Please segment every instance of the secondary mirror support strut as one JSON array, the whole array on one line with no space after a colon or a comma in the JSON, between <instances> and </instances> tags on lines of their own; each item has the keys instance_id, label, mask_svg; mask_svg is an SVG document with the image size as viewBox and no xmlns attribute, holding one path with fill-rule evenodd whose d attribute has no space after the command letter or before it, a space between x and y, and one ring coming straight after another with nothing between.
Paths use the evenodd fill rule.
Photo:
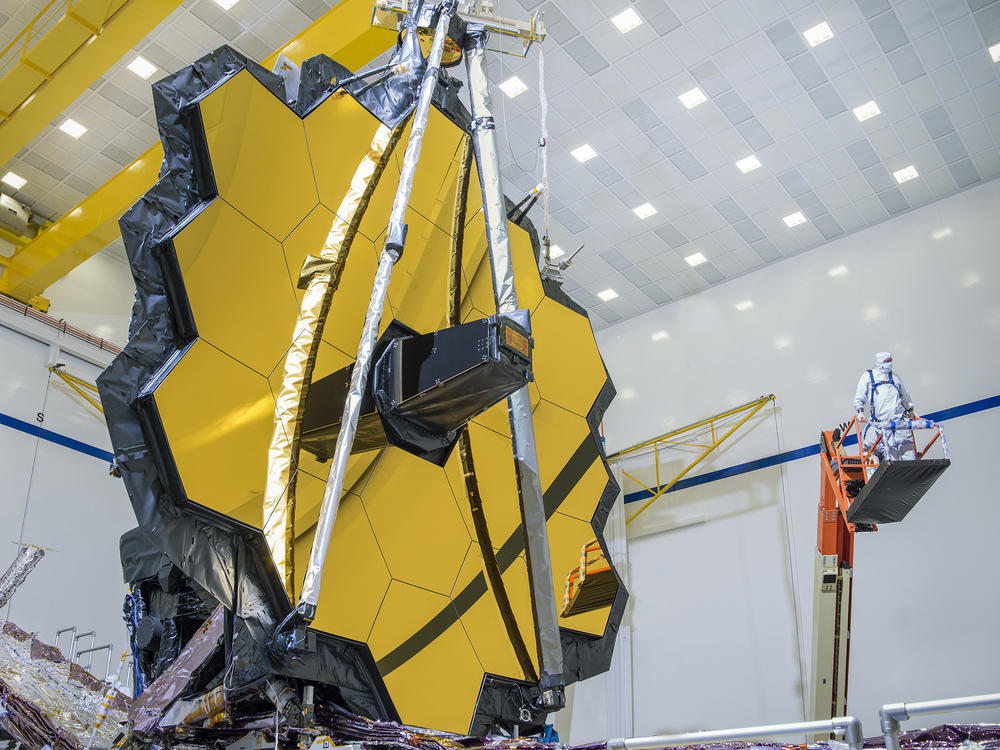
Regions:
<instances>
[{"instance_id":1,"label":"secondary mirror support strut","mask_svg":"<svg viewBox=\"0 0 1000 750\"><path fill-rule=\"evenodd\" d=\"M547 521L539 473L529 389L526 385L507 398L521 514L526 544L525 548L540 667L538 709L556 710L565 706L562 649L547 530ZM494 293L498 314L510 314L517 310L518 306L500 170L486 59L487 28L480 24L469 23L466 28L464 51L471 102L473 142L482 191Z\"/></svg>"}]
</instances>

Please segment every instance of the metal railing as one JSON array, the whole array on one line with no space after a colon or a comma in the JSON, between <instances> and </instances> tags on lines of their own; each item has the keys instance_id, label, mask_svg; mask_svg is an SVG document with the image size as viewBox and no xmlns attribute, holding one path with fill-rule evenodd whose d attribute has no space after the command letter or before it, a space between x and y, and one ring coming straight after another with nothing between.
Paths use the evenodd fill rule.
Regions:
<instances>
[{"instance_id":1,"label":"metal railing","mask_svg":"<svg viewBox=\"0 0 1000 750\"><path fill-rule=\"evenodd\" d=\"M760 739L794 735L811 735L829 733L843 737L851 750L861 750L864 736L861 721L852 715L826 720L704 731L642 737L612 739L607 742L607 750L655 750L659 748L688 745L700 745L737 740Z\"/></svg>"},{"instance_id":2,"label":"metal railing","mask_svg":"<svg viewBox=\"0 0 1000 750\"><path fill-rule=\"evenodd\" d=\"M896 703L883 705L879 712L880 724L885 740L886 750L901 750L898 734L900 727L899 722L921 715L946 713L983 708L1000 707L1000 693L980 695L956 698L908 703Z\"/></svg>"},{"instance_id":3,"label":"metal railing","mask_svg":"<svg viewBox=\"0 0 1000 750\"><path fill-rule=\"evenodd\" d=\"M113 644L109 643L101 646L92 647L78 651L75 656L79 659L84 655L88 655L88 659L86 669L93 674L93 654L100 651L107 650L107 659L106 668L104 676L105 680L109 679L110 675L111 664L113 653ZM82 659L78 663L83 667Z\"/></svg>"}]
</instances>

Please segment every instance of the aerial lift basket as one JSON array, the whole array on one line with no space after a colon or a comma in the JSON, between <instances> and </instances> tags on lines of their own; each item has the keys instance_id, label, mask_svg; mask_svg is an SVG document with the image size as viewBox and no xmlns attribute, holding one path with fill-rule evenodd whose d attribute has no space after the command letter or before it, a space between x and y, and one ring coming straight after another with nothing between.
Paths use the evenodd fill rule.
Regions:
<instances>
[{"instance_id":1,"label":"aerial lift basket","mask_svg":"<svg viewBox=\"0 0 1000 750\"><path fill-rule=\"evenodd\" d=\"M878 430L878 436L874 444L868 449L863 448L861 422L855 417L844 432L845 437L855 427L862 460L866 467L867 481L851 503L846 513L846 520L850 523L872 524L897 522L902 520L950 465L947 443L940 425L930 420L920 419L870 423L872 429ZM931 438L923 450L916 452L916 460L882 460L872 472L872 455L887 433L906 430L932 430ZM924 458L937 439L941 440L944 457L932 459ZM842 437L837 448L844 442Z\"/></svg>"}]
</instances>

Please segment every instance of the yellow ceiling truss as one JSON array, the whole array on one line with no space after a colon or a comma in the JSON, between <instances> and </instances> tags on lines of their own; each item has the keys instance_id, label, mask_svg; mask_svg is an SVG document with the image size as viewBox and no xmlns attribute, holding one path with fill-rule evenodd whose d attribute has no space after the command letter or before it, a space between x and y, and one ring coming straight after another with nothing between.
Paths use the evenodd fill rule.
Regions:
<instances>
[{"instance_id":1,"label":"yellow ceiling truss","mask_svg":"<svg viewBox=\"0 0 1000 750\"><path fill-rule=\"evenodd\" d=\"M10 258L0 282L0 291L26 303L41 294L46 288L119 237L118 218L157 181L163 153L161 144L157 143L65 215L22 247ZM297 64L317 54L326 54L349 68L355 69L369 62L394 44L396 35L389 30L371 26L371 0L344 0L260 64L270 68L281 54ZM143 4L157 2L161 0L142 0Z\"/></svg>"}]
</instances>

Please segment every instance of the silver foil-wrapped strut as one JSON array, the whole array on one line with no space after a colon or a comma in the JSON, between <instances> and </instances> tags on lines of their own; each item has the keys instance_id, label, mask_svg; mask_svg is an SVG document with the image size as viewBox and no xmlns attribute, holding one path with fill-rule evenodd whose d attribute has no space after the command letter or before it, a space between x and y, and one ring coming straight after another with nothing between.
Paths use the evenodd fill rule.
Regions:
<instances>
[{"instance_id":1,"label":"silver foil-wrapped strut","mask_svg":"<svg viewBox=\"0 0 1000 750\"><path fill-rule=\"evenodd\" d=\"M14 561L0 579L0 608L4 607L10 600L17 589L23 582L45 554L45 549L29 545L25 545L20 548Z\"/></svg>"},{"instance_id":2,"label":"silver foil-wrapped strut","mask_svg":"<svg viewBox=\"0 0 1000 750\"><path fill-rule=\"evenodd\" d=\"M540 482L529 392L526 385L508 398L508 408L519 494L524 525L526 555L543 688L562 688L563 663L556 597L552 582L552 570L542 489ZM489 251L497 311L502 314L515 312L518 306L502 185L486 60L486 30L471 24L467 28L464 50L472 109L474 147L482 191Z\"/></svg>"},{"instance_id":3,"label":"silver foil-wrapped strut","mask_svg":"<svg viewBox=\"0 0 1000 750\"><path fill-rule=\"evenodd\" d=\"M405 235L405 217L438 76L447 33L454 11L454 3L443 3L439 14L438 21L403 162L381 257L363 327L335 449L323 497L320 514L299 602L308 621L314 617L320 594L322 573L339 506L348 461L354 441L362 400L367 386L372 357L394 265L400 256Z\"/></svg>"}]
</instances>

